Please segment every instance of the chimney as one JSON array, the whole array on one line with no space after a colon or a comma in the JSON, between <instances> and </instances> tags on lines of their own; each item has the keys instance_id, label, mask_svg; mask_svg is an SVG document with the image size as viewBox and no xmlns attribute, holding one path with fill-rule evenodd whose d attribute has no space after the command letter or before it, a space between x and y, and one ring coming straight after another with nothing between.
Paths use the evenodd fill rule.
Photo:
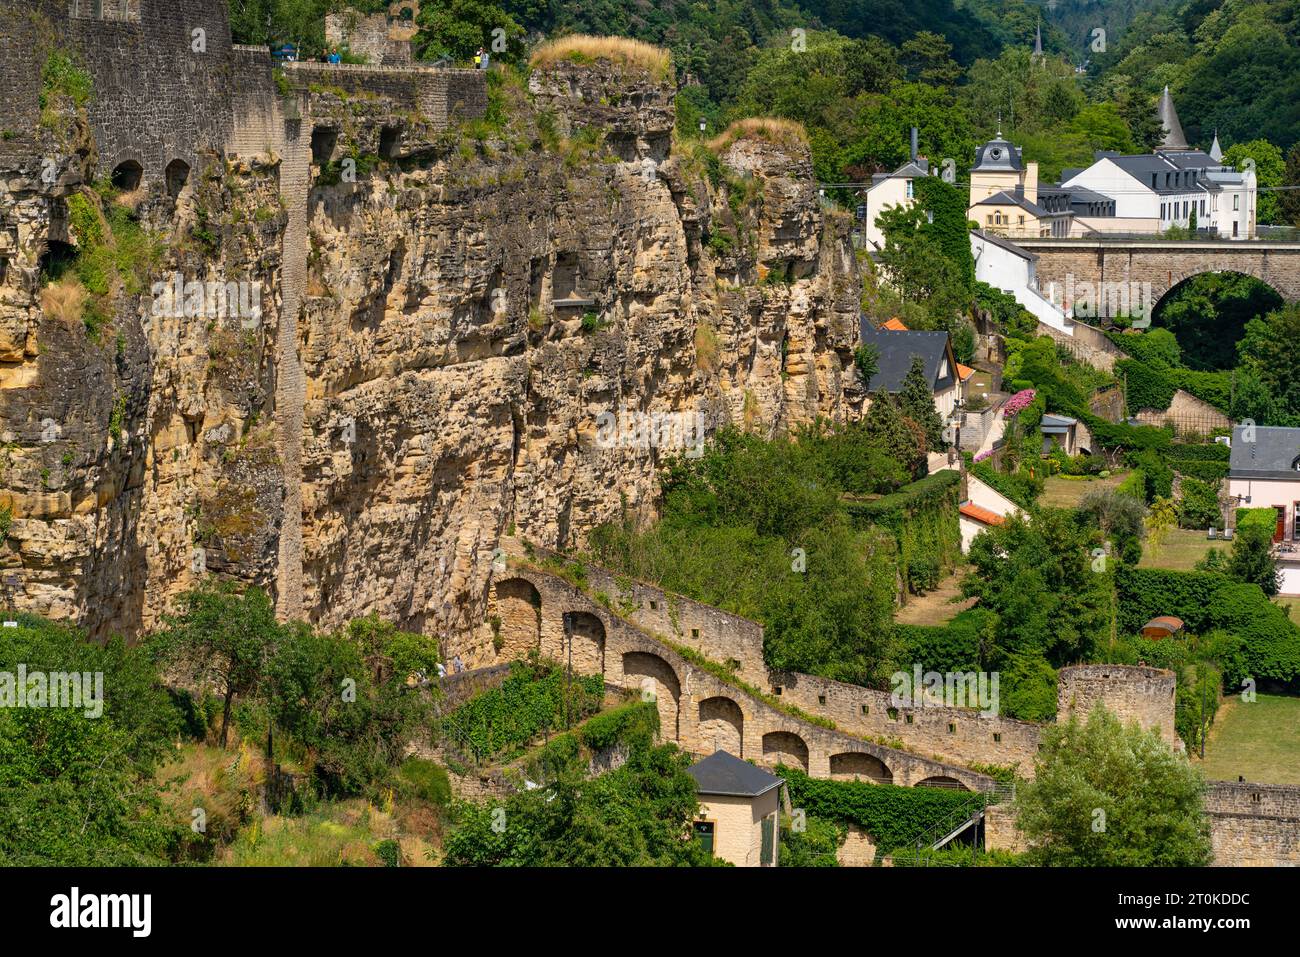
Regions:
<instances>
[{"instance_id":1,"label":"chimney","mask_svg":"<svg viewBox=\"0 0 1300 957\"><path fill-rule=\"evenodd\" d=\"M918 157L918 128L914 126L911 128L910 141L910 159L915 162Z\"/></svg>"},{"instance_id":2,"label":"chimney","mask_svg":"<svg viewBox=\"0 0 1300 957\"><path fill-rule=\"evenodd\" d=\"M1038 187L1039 183L1038 162L1031 162L1026 164L1024 183L1024 191L1030 202L1038 203Z\"/></svg>"}]
</instances>

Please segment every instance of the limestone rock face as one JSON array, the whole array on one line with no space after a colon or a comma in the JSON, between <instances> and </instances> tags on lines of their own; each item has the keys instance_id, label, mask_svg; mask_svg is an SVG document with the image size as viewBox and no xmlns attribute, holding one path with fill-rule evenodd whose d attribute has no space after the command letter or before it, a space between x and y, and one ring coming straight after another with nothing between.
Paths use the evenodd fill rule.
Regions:
<instances>
[{"instance_id":1,"label":"limestone rock face","mask_svg":"<svg viewBox=\"0 0 1300 957\"><path fill-rule=\"evenodd\" d=\"M369 612L446 639L446 650L491 659L482 637L489 570L500 539L509 533L555 549L580 546L591 527L624 514L653 518L662 462L728 421L771 435L820 415L839 420L859 413L843 396L857 339L859 276L845 217L820 208L806 149L742 137L711 162L700 147L671 148L673 90L643 74L602 61L537 70L497 129L429 130L387 109L382 95L349 102L320 93L305 104L302 135L328 126L337 144L314 137L309 186L293 196L292 151L213 156L174 198L155 187L140 206L140 218L160 239L156 276L260 282L260 318L255 324L155 315L148 293L118 292L112 331L94 341L41 308L38 260L75 186L47 195L28 187L20 170L0 170L0 192L25 270L11 268L0 292L0 430L10 445L0 498L13 508L0 571L16 577L16 605L134 634L154 624L177 593L212 572L276 589L281 537L299 515L286 507L286 481L281 336L286 283L303 281L295 333L301 365L301 587L303 617L331 627ZM305 278L292 275L283 242L298 215L308 240ZM355 177L331 175L347 155L362 155ZM43 442L41 423L51 418L62 432Z\"/></svg>"}]
</instances>

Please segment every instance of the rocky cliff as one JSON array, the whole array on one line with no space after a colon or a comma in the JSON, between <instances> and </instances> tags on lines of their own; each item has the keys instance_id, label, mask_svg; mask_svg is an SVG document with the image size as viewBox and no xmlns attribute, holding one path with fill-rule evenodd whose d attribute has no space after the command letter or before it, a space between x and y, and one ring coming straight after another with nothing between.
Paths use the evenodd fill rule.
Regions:
<instances>
[{"instance_id":1,"label":"rocky cliff","mask_svg":"<svg viewBox=\"0 0 1300 957\"><path fill-rule=\"evenodd\" d=\"M702 421L709 432L728 420L770 434L821 415L842 419L858 412L843 390L852 373L860 284L846 219L820 208L807 150L791 130L754 124L705 146L674 144L672 86L629 64L555 63L521 83L494 76L485 116L441 127L378 87L294 81L261 115L245 115L222 148L201 151L194 170L103 189L93 127L68 99L59 119L0 152L0 421L4 583L17 607L81 621L96 633L147 629L177 592L212 572L270 587L285 611L327 625L372 612L462 647L481 624L489 567L500 537L510 532L556 549L577 546L591 526L622 514L653 515L658 465L681 449L602 430L602 413L651 416L654 424ZM156 282L242 282L261 292L257 317L157 308ZM86 277L87 256L103 257L109 276L79 307L61 271Z\"/></svg>"}]
</instances>

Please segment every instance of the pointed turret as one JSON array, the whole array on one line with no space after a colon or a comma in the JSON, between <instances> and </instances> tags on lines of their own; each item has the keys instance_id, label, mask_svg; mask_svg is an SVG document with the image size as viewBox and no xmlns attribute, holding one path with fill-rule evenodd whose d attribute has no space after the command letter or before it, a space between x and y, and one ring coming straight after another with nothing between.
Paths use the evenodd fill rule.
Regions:
<instances>
[{"instance_id":1,"label":"pointed turret","mask_svg":"<svg viewBox=\"0 0 1300 957\"><path fill-rule=\"evenodd\" d=\"M1189 150L1168 86L1166 84L1159 104L1158 115L1165 134L1160 145L1163 150Z\"/></svg>"},{"instance_id":2,"label":"pointed turret","mask_svg":"<svg viewBox=\"0 0 1300 957\"><path fill-rule=\"evenodd\" d=\"M1035 44L1034 46L1033 57L1038 58L1043 58L1043 50L1041 32L1041 22L1040 20L1036 28Z\"/></svg>"},{"instance_id":3,"label":"pointed turret","mask_svg":"<svg viewBox=\"0 0 1300 957\"><path fill-rule=\"evenodd\" d=\"M1223 156L1216 130L1213 141L1208 154L1213 161L1218 162L1222 162Z\"/></svg>"}]
</instances>

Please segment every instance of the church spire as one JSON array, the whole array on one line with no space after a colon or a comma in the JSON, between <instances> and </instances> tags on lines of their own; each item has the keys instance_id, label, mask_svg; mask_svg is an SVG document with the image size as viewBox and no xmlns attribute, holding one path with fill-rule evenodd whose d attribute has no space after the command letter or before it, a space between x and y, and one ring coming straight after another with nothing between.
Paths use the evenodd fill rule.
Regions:
<instances>
[{"instance_id":1,"label":"church spire","mask_svg":"<svg viewBox=\"0 0 1300 957\"><path fill-rule=\"evenodd\" d=\"M1158 115L1165 134L1159 148L1169 150L1188 150L1189 148L1170 93L1169 87L1165 85L1159 105Z\"/></svg>"},{"instance_id":2,"label":"church spire","mask_svg":"<svg viewBox=\"0 0 1300 957\"><path fill-rule=\"evenodd\" d=\"M1041 18L1036 27L1036 32L1034 50L1032 56L1035 58L1042 58L1044 54L1043 53L1041 30Z\"/></svg>"},{"instance_id":3,"label":"church spire","mask_svg":"<svg viewBox=\"0 0 1300 957\"><path fill-rule=\"evenodd\" d=\"M1215 131L1213 142L1208 154L1213 161L1218 162L1222 162L1223 156L1216 130Z\"/></svg>"}]
</instances>

